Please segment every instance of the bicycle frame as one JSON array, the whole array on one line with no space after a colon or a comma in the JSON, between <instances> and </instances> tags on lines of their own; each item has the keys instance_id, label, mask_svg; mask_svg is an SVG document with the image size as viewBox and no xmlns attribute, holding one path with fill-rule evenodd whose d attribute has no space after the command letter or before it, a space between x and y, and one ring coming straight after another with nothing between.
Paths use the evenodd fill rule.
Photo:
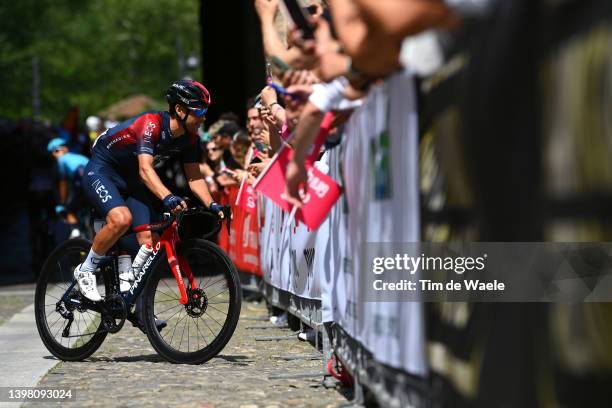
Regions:
<instances>
[{"instance_id":1,"label":"bicycle frame","mask_svg":"<svg viewBox=\"0 0 612 408\"><path fill-rule=\"evenodd\" d=\"M135 281L128 291L119 293L128 307L135 303L136 299L140 296L150 275L150 271L154 270L158 263L162 258L163 253L165 253L169 265L177 283L180 294L179 304L185 305L189 302L187 292L181 271L184 271L191 289L198 288L193 274L189 265L183 257L177 254L176 246L180 241L177 225L177 221L173 220L168 226L166 221L158 224L147 224L132 229L132 232L138 232L150 230L163 230L162 234L158 242L154 247L153 251L135 278ZM62 298L66 302L78 305L80 302L68 296L76 284L75 280L67 289ZM101 311L104 307L98 302L94 303L84 298L84 303L90 310Z\"/></svg>"},{"instance_id":2,"label":"bicycle frame","mask_svg":"<svg viewBox=\"0 0 612 408\"><path fill-rule=\"evenodd\" d=\"M180 294L180 299L179 303L184 305L188 303L187 293L184 280L180 271L184 271L189 283L191 289L197 288L194 276L188 264L184 258L177 254L176 249L176 244L180 242L176 220L173 220L171 225L163 231L159 241L155 246L152 253L143 266L137 276L135 276L135 281L129 291L121 293L127 305L132 304L142 291L149 275L149 271L153 270L161 258L160 253L165 252L167 260L178 286ZM138 232L155 229L156 225L143 225L133 229L133 232Z\"/></svg>"}]
</instances>

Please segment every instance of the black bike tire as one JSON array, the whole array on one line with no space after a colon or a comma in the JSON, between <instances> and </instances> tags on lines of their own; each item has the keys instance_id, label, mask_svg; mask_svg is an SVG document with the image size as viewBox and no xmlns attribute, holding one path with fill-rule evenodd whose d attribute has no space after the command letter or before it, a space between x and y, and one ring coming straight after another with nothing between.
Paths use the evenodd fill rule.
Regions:
<instances>
[{"instance_id":1,"label":"black bike tire","mask_svg":"<svg viewBox=\"0 0 612 408\"><path fill-rule=\"evenodd\" d=\"M201 239L191 239L180 244L185 248L196 246L211 253L225 265L226 276L230 279L233 292L228 312L228 317L225 322L222 329L212 342L204 348L193 352L184 352L174 349L165 342L156 328L154 312L154 295L158 283L167 269L162 264L158 264L145 290L145 295L143 314L143 318L147 335L152 346L161 356L170 362L180 364L201 364L218 355L227 344L233 335L239 319L242 301L242 291L238 273L236 267L224 251L217 245L209 241Z\"/></svg>"},{"instance_id":2,"label":"black bike tire","mask_svg":"<svg viewBox=\"0 0 612 408\"><path fill-rule=\"evenodd\" d=\"M98 327L96 332L89 341L78 347L74 348L68 348L58 343L49 329L47 322L45 310L45 297L47 286L54 270L54 264L67 252L76 248L88 252L91 246L91 242L81 238L74 238L61 243L49 256L43 266L37 283L35 295L35 318L38 331L41 338L47 349L57 358L64 361L80 361L92 355L101 345L107 336L107 332ZM104 282L111 282L108 278ZM106 287L107 294L110 288Z\"/></svg>"}]
</instances>

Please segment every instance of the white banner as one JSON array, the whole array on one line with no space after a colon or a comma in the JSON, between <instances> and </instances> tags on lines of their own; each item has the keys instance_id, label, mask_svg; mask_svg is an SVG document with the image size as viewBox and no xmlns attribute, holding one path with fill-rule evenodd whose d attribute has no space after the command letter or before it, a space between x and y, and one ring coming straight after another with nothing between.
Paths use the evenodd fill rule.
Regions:
<instances>
[{"instance_id":1,"label":"white banner","mask_svg":"<svg viewBox=\"0 0 612 408\"><path fill-rule=\"evenodd\" d=\"M404 72L395 75L381 85L371 90L366 102L350 119L345 132L345 152L343 168L348 206L348 229L347 252L352 260L352 273L345 271L350 277L346 282L347 305L355 309L355 313L347 307L337 319L345 330L371 351L377 360L416 375L423 375L427 372L425 354L424 316L421 303L397 302L361 302L366 288L358 279L372 273L371 266L365 263L365 246L366 242L418 242L420 237L418 155L418 128L414 79L411 74ZM410 326L410 331L402 329Z\"/></svg>"}]
</instances>

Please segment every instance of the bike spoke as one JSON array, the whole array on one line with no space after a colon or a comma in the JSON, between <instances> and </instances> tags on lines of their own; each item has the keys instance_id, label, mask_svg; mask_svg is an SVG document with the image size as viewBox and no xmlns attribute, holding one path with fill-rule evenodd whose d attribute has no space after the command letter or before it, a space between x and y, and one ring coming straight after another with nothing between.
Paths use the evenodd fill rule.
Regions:
<instances>
[{"instance_id":1,"label":"bike spoke","mask_svg":"<svg viewBox=\"0 0 612 408\"><path fill-rule=\"evenodd\" d=\"M227 316L228 313L227 313L216 308L210 304L208 305L211 307L220 313L221 313Z\"/></svg>"},{"instance_id":2,"label":"bike spoke","mask_svg":"<svg viewBox=\"0 0 612 408\"><path fill-rule=\"evenodd\" d=\"M157 300L156 299L155 304L169 302L175 301L174 302L181 300L178 298L171 298L173 299L161 300L157 301L159 300Z\"/></svg>"},{"instance_id":3,"label":"bike spoke","mask_svg":"<svg viewBox=\"0 0 612 408\"><path fill-rule=\"evenodd\" d=\"M178 325L178 322L180 322L181 318L179 318L177 317L178 320L176 326L175 324L174 329L170 340L170 344L172 344L172 340L173 340L177 325ZM179 313L179 317L180 317L180 311ZM183 310L182 308L181 311Z\"/></svg>"},{"instance_id":4,"label":"bike spoke","mask_svg":"<svg viewBox=\"0 0 612 408\"><path fill-rule=\"evenodd\" d=\"M229 289L227 289L225 290L220 292L211 297L208 297L208 300L212 299L216 297L221 294L229 291Z\"/></svg>"},{"instance_id":5,"label":"bike spoke","mask_svg":"<svg viewBox=\"0 0 612 408\"><path fill-rule=\"evenodd\" d=\"M183 339L186 326L188 322L188 319L185 319L185 324L182 331L181 336L181 338L179 344L179 349L180 349Z\"/></svg>"},{"instance_id":6,"label":"bike spoke","mask_svg":"<svg viewBox=\"0 0 612 408\"><path fill-rule=\"evenodd\" d=\"M209 343L207 342L206 337L200 330L199 326L198 325L198 320L200 319L196 319L196 325L197 331L198 331L205 342L208 347L208 345Z\"/></svg>"},{"instance_id":7,"label":"bike spoke","mask_svg":"<svg viewBox=\"0 0 612 408\"><path fill-rule=\"evenodd\" d=\"M207 313L205 314L212 319L214 321L220 326L223 327L223 325L219 323L216 319L213 318L211 314Z\"/></svg>"},{"instance_id":8,"label":"bike spoke","mask_svg":"<svg viewBox=\"0 0 612 408\"><path fill-rule=\"evenodd\" d=\"M221 278L213 283L206 286L200 289L202 289L203 290L213 285L214 284L215 284L224 280L225 278L226 280L225 276L222 276Z\"/></svg>"},{"instance_id":9,"label":"bike spoke","mask_svg":"<svg viewBox=\"0 0 612 408\"><path fill-rule=\"evenodd\" d=\"M170 298L174 299L178 299L178 297L173 297L172 295L168 295L168 294L158 289L156 289L156 292L158 292Z\"/></svg>"},{"instance_id":10,"label":"bike spoke","mask_svg":"<svg viewBox=\"0 0 612 408\"><path fill-rule=\"evenodd\" d=\"M205 325L209 330L211 333L213 337L213 341L216 336L215 337L215 333L206 322L202 317L197 318L199 319L203 319L202 320Z\"/></svg>"},{"instance_id":11,"label":"bike spoke","mask_svg":"<svg viewBox=\"0 0 612 408\"><path fill-rule=\"evenodd\" d=\"M165 313L166 312L170 310L174 309L178 307L182 306L184 305L179 304L174 306L173 306L158 313L157 314Z\"/></svg>"}]
</instances>

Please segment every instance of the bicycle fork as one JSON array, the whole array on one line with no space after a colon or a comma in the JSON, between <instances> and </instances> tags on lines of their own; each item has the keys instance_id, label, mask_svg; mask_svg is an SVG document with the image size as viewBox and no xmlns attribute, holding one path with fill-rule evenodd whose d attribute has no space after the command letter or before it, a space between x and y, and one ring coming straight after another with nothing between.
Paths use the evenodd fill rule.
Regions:
<instances>
[{"instance_id":1,"label":"bicycle fork","mask_svg":"<svg viewBox=\"0 0 612 408\"><path fill-rule=\"evenodd\" d=\"M193 291L197 286L193 274L186 260L181 255L177 255L175 246L173 242L165 241L164 244L169 265L178 285L180 293L180 299L179 303L184 305L188 304L189 300L187 294L184 281L180 270L184 271L189 282L190 288Z\"/></svg>"}]
</instances>

